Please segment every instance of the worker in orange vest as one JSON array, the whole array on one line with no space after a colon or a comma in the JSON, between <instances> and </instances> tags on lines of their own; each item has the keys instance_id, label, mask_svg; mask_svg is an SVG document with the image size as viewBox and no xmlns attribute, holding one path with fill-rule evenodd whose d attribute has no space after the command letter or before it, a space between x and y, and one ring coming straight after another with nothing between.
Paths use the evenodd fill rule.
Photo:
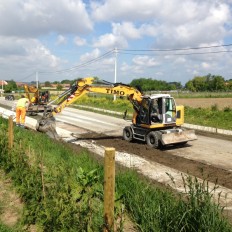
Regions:
<instances>
[{"instance_id":1,"label":"worker in orange vest","mask_svg":"<svg viewBox=\"0 0 232 232\"><path fill-rule=\"evenodd\" d=\"M28 98L27 98L23 95L21 95L21 97L18 101L16 107L16 126L20 126L20 127L24 128L25 124L26 111L29 105L29 103L30 103Z\"/></svg>"}]
</instances>

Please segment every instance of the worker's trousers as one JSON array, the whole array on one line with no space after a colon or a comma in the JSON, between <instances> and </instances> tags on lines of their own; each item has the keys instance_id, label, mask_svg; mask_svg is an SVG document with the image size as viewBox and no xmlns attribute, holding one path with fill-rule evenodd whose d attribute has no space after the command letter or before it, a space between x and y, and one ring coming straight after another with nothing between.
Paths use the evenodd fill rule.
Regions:
<instances>
[{"instance_id":1,"label":"worker's trousers","mask_svg":"<svg viewBox=\"0 0 232 232\"><path fill-rule=\"evenodd\" d=\"M19 124L24 125L25 123L26 112L26 108L24 107L17 107L16 110L16 124Z\"/></svg>"}]
</instances>

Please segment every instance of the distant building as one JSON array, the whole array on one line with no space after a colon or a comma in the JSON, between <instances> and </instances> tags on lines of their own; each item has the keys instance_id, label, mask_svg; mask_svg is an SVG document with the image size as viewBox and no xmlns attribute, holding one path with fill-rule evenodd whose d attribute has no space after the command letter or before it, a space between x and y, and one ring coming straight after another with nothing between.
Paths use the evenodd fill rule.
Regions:
<instances>
[{"instance_id":1,"label":"distant building","mask_svg":"<svg viewBox=\"0 0 232 232\"><path fill-rule=\"evenodd\" d=\"M45 87L45 85L46 84L42 83L40 85L42 89L57 89L57 86L62 86L62 89L69 89L70 88L70 84L51 84L50 87Z\"/></svg>"},{"instance_id":2,"label":"distant building","mask_svg":"<svg viewBox=\"0 0 232 232\"><path fill-rule=\"evenodd\" d=\"M0 80L0 86L4 86L9 84L5 81L4 80Z\"/></svg>"},{"instance_id":3,"label":"distant building","mask_svg":"<svg viewBox=\"0 0 232 232\"><path fill-rule=\"evenodd\" d=\"M17 87L24 87L25 83L23 82L16 82Z\"/></svg>"}]
</instances>

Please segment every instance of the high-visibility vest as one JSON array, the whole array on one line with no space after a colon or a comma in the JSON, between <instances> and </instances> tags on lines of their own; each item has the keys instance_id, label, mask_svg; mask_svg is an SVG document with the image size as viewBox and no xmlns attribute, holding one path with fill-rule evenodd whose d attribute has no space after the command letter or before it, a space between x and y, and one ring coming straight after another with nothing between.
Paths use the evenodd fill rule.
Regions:
<instances>
[{"instance_id":1,"label":"high-visibility vest","mask_svg":"<svg viewBox=\"0 0 232 232\"><path fill-rule=\"evenodd\" d=\"M16 108L17 107L23 107L23 108L27 107L27 103L29 103L29 100L26 98L22 98L18 100Z\"/></svg>"}]
</instances>

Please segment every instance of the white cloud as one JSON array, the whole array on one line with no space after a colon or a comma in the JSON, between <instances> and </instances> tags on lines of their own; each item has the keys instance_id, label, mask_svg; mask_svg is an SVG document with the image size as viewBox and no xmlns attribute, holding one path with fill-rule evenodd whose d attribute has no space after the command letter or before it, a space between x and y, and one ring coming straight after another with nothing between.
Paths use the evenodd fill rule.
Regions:
<instances>
[{"instance_id":1,"label":"white cloud","mask_svg":"<svg viewBox=\"0 0 232 232\"><path fill-rule=\"evenodd\" d=\"M98 47L105 48L113 49L117 47L123 48L127 47L127 40L123 37L119 35L115 35L111 33L107 34L105 34L99 37L93 44L94 47Z\"/></svg>"},{"instance_id":2,"label":"white cloud","mask_svg":"<svg viewBox=\"0 0 232 232\"><path fill-rule=\"evenodd\" d=\"M94 59L98 58L100 55L100 50L96 48L97 49L95 49L90 52L88 52L84 54L80 57L80 61L83 62L84 62Z\"/></svg>"},{"instance_id":3,"label":"white cloud","mask_svg":"<svg viewBox=\"0 0 232 232\"><path fill-rule=\"evenodd\" d=\"M67 38L64 36L63 35L59 35L57 38L57 42L56 43L57 45L66 44L67 42Z\"/></svg>"},{"instance_id":4,"label":"white cloud","mask_svg":"<svg viewBox=\"0 0 232 232\"><path fill-rule=\"evenodd\" d=\"M112 0L104 1L103 5L97 4L92 6L94 19L104 21L120 20L122 23L113 24L115 28L124 36L130 38L129 34L131 33L131 38L139 38L142 34L156 37L156 47L192 46L193 44L198 45L203 42L211 43L220 40L227 33L224 27L231 20L230 7L221 1L199 1L189 0L185 1L175 0L171 1L167 0L146 0L142 1L138 0L120 0L116 1ZM135 28L131 22L131 21L140 22L140 27Z\"/></svg>"},{"instance_id":5,"label":"white cloud","mask_svg":"<svg viewBox=\"0 0 232 232\"><path fill-rule=\"evenodd\" d=\"M54 0L39 0L41 1L33 0L12 0L10 1L2 1L0 9L0 35L17 36L25 37L26 36L30 36L41 35L56 31L58 33L64 34L65 33L86 33L92 30L92 23L90 20L85 8L85 4L80 0L73 1L59 0L60 1Z\"/></svg>"},{"instance_id":6,"label":"white cloud","mask_svg":"<svg viewBox=\"0 0 232 232\"><path fill-rule=\"evenodd\" d=\"M61 60L55 56L45 47L36 39L22 39L14 37L6 37L0 36L0 54L2 54L0 57L0 68L4 71L4 75L7 77L10 73L14 72L15 79L18 79L23 73L30 72L30 73L38 71L50 70L57 67L61 64Z\"/></svg>"},{"instance_id":7,"label":"white cloud","mask_svg":"<svg viewBox=\"0 0 232 232\"><path fill-rule=\"evenodd\" d=\"M95 4L92 4L92 17L96 20L103 21L112 20L116 20L121 19L119 20L133 21L138 19L143 20L148 19L153 15L154 18L154 10L156 11L155 13L160 11L162 4L163 1L159 0L155 1L149 0L142 0L144 1L136 0L119 0L115 1L113 0L109 0L104 2L104 4L97 4L95 1Z\"/></svg>"},{"instance_id":8,"label":"white cloud","mask_svg":"<svg viewBox=\"0 0 232 232\"><path fill-rule=\"evenodd\" d=\"M123 22L122 24L118 23L114 23L112 24L113 32L114 35L122 36L128 38L132 39L136 39L141 38L141 34L139 30L132 24L134 23L128 22Z\"/></svg>"},{"instance_id":9,"label":"white cloud","mask_svg":"<svg viewBox=\"0 0 232 232\"><path fill-rule=\"evenodd\" d=\"M130 66L125 62L123 62L120 67L120 69L123 73L124 72L130 71L131 67L132 66Z\"/></svg>"},{"instance_id":10,"label":"white cloud","mask_svg":"<svg viewBox=\"0 0 232 232\"><path fill-rule=\"evenodd\" d=\"M143 74L147 68L155 67L157 64L153 59L149 59L146 57L136 57L138 58L134 58L131 65L125 62L123 62L120 68L120 70L124 73L130 73L130 75L139 74ZM145 62L147 61L148 63Z\"/></svg>"},{"instance_id":11,"label":"white cloud","mask_svg":"<svg viewBox=\"0 0 232 232\"><path fill-rule=\"evenodd\" d=\"M74 43L78 46L82 46L86 45L86 39L84 39L80 37L76 36L74 39Z\"/></svg>"},{"instance_id":12,"label":"white cloud","mask_svg":"<svg viewBox=\"0 0 232 232\"><path fill-rule=\"evenodd\" d=\"M95 0L88 1L80 0L1 0L0 5L0 74L14 72L16 77L20 76L22 72L27 72L37 70L62 70L64 63L67 70L75 65L77 60L81 63L87 62L97 58L107 51L117 48L132 50L184 48L218 45L232 43L232 15L231 0L187 0L183 1L179 0L105 0L101 1ZM136 56L127 51L122 54L118 53L118 78L122 80L144 76L154 77L159 76L168 81L180 81L184 82L195 74L204 75L208 73L224 75L231 78L231 69L232 62L231 53L211 53L195 55L178 55L176 54L229 50L229 47L199 50L154 52L146 56L147 52L135 52ZM81 68L71 70L79 75L89 73L93 75L110 77L114 76L114 56L113 54ZM64 44L66 46L54 46Z\"/></svg>"},{"instance_id":13,"label":"white cloud","mask_svg":"<svg viewBox=\"0 0 232 232\"><path fill-rule=\"evenodd\" d=\"M212 66L208 63L204 62L201 63L203 64L201 64L204 69L208 69Z\"/></svg>"},{"instance_id":14,"label":"white cloud","mask_svg":"<svg viewBox=\"0 0 232 232\"><path fill-rule=\"evenodd\" d=\"M145 68L146 67L153 67L159 65L159 63L155 58L151 58L147 56L138 56L134 58L132 59L134 60L132 60L134 64Z\"/></svg>"}]
</instances>

